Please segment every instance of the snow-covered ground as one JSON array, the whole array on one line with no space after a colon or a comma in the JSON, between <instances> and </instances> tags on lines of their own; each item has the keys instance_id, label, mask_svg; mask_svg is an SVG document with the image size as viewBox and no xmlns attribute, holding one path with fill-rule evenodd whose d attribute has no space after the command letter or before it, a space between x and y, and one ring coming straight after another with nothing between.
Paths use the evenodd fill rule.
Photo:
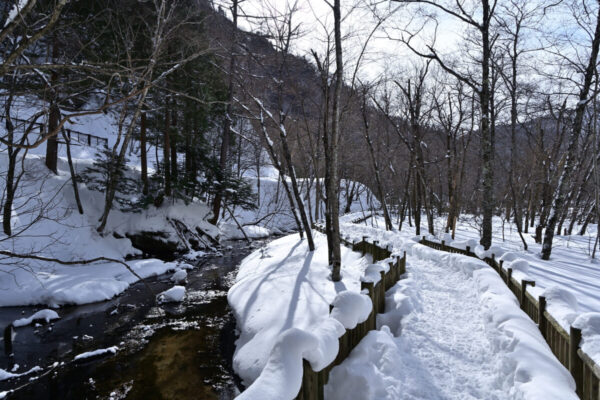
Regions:
<instances>
[{"instance_id":1,"label":"snow-covered ground","mask_svg":"<svg viewBox=\"0 0 600 400\"><path fill-rule=\"evenodd\" d=\"M266 365L272 350L279 337L287 330L298 329L310 332L329 317L329 306L334 300L337 294L345 290L360 292L360 279L367 266L367 260L360 255L344 248L342 254L343 262L342 281L335 284L331 281L328 263L326 237L315 231L316 252L312 253L308 251L307 241L294 234L276 240L249 255L241 264L235 285L228 292L228 299L236 318L240 336L236 343L236 349L233 361L234 368L247 385L256 380Z\"/></svg>"},{"instance_id":2,"label":"snow-covered ground","mask_svg":"<svg viewBox=\"0 0 600 400\"><path fill-rule=\"evenodd\" d=\"M67 164L62 158L59 162L59 175L49 173L40 156L28 156L25 160L25 175L21 181L13 209L12 226L14 237L0 237L0 249L15 253L53 258L65 261L82 260L104 257L122 261L128 256L141 255L141 251L133 247L130 239L125 236L129 233L160 230L166 234L165 240L179 241L178 234L168 220L179 219L191 227L198 226L216 236L219 231L204 220L209 212L209 208L200 203L185 205L179 202L164 205L158 208L152 206L139 213L123 212L117 209L111 211L104 236L97 233L96 229L103 205L103 193L87 189L83 183L79 185L80 194L84 209L83 216L77 212ZM124 291L139 279L119 263L105 261L86 265L63 265L53 262L1 257L0 262L0 306L33 305L43 304L54 307L66 304L82 304L110 299ZM126 263L142 278L165 273L178 267L178 263L153 259L131 260ZM91 164L91 160L77 160L78 167L82 169ZM0 170L6 169L6 154L0 154Z\"/></svg>"},{"instance_id":3,"label":"snow-covered ground","mask_svg":"<svg viewBox=\"0 0 600 400\"><path fill-rule=\"evenodd\" d=\"M524 250L522 242L514 226L507 222L503 226L501 218L493 217L493 251L498 259L507 252L515 253L510 256L526 261L527 270L521 277L536 281L536 288L529 288L534 294L539 295L546 289L551 292L568 290L576 300L572 312L576 314L600 311L600 266L598 262L600 251L597 252L596 259L590 258L597 231L596 224L590 224L585 235L555 236L551 260L545 261L540 258L541 245L536 243L531 234L524 234L529 250ZM480 237L478 221L474 217L466 216L461 218L457 226L455 242L444 233L445 217L435 219L436 233L435 238L430 238L438 241L445 240L446 244L461 248L470 245L472 251L481 251L476 248ZM374 222L370 221L356 226L345 224L344 232L360 231L380 237L384 241L391 241L394 234L368 228L385 226L382 217L377 217ZM405 222L401 235L412 236L415 232L414 227L410 227ZM572 315L567 321L562 321L566 328L574 319ZM421 230L422 234L428 236L425 223ZM344 217L346 222L360 214ZM578 232L580 227L576 226L573 232ZM355 237L360 238L360 232L356 232Z\"/></svg>"},{"instance_id":4,"label":"snow-covered ground","mask_svg":"<svg viewBox=\"0 0 600 400\"><path fill-rule=\"evenodd\" d=\"M280 179L279 174L275 168L267 165L261 168L261 177L257 177L255 171L248 170L244 176L251 184L254 192L258 194L259 203L256 210L247 210L235 209L234 213L239 223L243 225L257 225L268 229L273 233L289 232L297 229L291 208L285 191ZM351 212L358 213L379 207L379 203L367 187L357 182L354 195L350 205ZM316 185L312 181L312 188L308 189L310 182L306 179L298 179L299 189L304 202L305 211L314 217L315 209ZM340 190L340 210L345 209L346 191L355 182L342 180ZM237 228L237 236L243 236L227 212L224 219L231 228L227 230L232 233ZM325 203L321 200L319 215L324 216ZM291 180L287 177L288 184L291 190ZM255 232L249 229L250 234ZM310 196L310 206L308 200Z\"/></svg>"},{"instance_id":5,"label":"snow-covered ground","mask_svg":"<svg viewBox=\"0 0 600 400\"><path fill-rule=\"evenodd\" d=\"M536 281L536 287L527 286L527 291L535 297L542 295L546 297L548 311L568 333L571 325L582 330L583 341L581 346L584 352L600 365L600 272L597 261L590 257L597 230L596 225L590 225L587 235L559 236L555 237L551 260L545 261L539 257L540 245L535 243L531 235L525 235L529 248L525 252L517 232L506 224L503 235L501 218L494 218L494 237L492 249L487 254L493 252L501 259L505 260L503 268L514 268L513 276L519 279L530 279ZM372 222L353 224L348 222L342 223L342 231L356 240L360 240L365 235L378 240L384 245L388 245L397 250L401 249L414 234L414 229L405 224L402 232L387 232L381 229L384 225L382 218L378 217ZM487 253L477 246L479 234L476 222L471 216L461 219L457 229L456 240L452 241L447 234L438 233L436 237L428 237L434 240L445 240L447 244L460 248L468 246L482 257ZM436 219L436 232L443 232L444 218ZM355 219L355 215L344 217L345 222ZM585 243L591 243L590 247Z\"/></svg>"},{"instance_id":6,"label":"snow-covered ground","mask_svg":"<svg viewBox=\"0 0 600 400\"><path fill-rule=\"evenodd\" d=\"M367 235L393 247L396 253L407 251L409 259L407 278L389 290L386 296L386 313L378 316L379 331L372 331L341 365L332 370L326 392L327 399L576 399L572 377L553 355L536 326L519 307L518 302L494 270L480 260L439 252L418 244L410 233L386 232L380 229L345 223L342 231L356 239ZM240 334L234 359L234 367L247 384L254 383L239 397L245 399L291 399L296 395L299 383L297 375L301 368L300 357L310 360L313 366L315 346L335 336L335 328L322 329L324 322L328 321L328 304L332 304L339 289L330 279L324 236L316 233L317 249L312 256L297 236L287 236L250 255L243 263L235 285L228 296L238 323ZM352 252L344 248L344 270L341 287L357 293L360 276L367 271L366 261L352 260Z\"/></svg>"},{"instance_id":7,"label":"snow-covered ground","mask_svg":"<svg viewBox=\"0 0 600 400\"><path fill-rule=\"evenodd\" d=\"M414 244L408 251L407 278L388 291L386 297L386 313L379 316L380 330L371 332L341 365L332 370L326 392L327 399L441 399L465 400L470 399L576 399L574 382L567 370L555 359L536 326L520 309L517 301L495 272L484 263L464 256L446 254Z\"/></svg>"}]
</instances>

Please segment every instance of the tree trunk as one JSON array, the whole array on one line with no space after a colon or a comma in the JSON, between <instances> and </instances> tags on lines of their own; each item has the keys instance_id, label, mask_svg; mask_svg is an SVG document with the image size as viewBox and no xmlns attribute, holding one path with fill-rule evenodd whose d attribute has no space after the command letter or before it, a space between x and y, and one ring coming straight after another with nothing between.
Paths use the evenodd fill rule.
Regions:
<instances>
[{"instance_id":1,"label":"tree trunk","mask_svg":"<svg viewBox=\"0 0 600 400\"><path fill-rule=\"evenodd\" d=\"M56 103L58 99L58 95L56 92L58 77L56 70L51 73L51 81L53 88L52 98L50 106L48 125L48 132L54 132L59 124L60 116L60 111ZM58 135L54 135L46 140L46 157L45 162L47 167L57 175L58 145ZM53 41L52 58L56 62L58 55L58 40L54 37Z\"/></svg>"},{"instance_id":2,"label":"tree trunk","mask_svg":"<svg viewBox=\"0 0 600 400\"><path fill-rule=\"evenodd\" d=\"M379 197L383 211L386 228L389 231L393 229L392 222L388 210L386 203L385 194L380 176L379 166L376 159L372 143L369 132L368 110L365 99L367 94L364 95L362 108L363 118L365 138L369 152L373 169L374 171L377 189Z\"/></svg>"},{"instance_id":3,"label":"tree trunk","mask_svg":"<svg viewBox=\"0 0 600 400\"><path fill-rule=\"evenodd\" d=\"M573 123L565 162L562 173L559 179L553 202L552 209L545 233L544 242L542 248L542 259L547 260L551 257L552 243L557 221L564 204L566 188L570 181L573 170L572 165L576 158L577 143L582 130L585 107L587 102L596 65L600 43L600 7L599 7L589 63L585 71L583 84L575 111L575 115Z\"/></svg>"},{"instance_id":4,"label":"tree trunk","mask_svg":"<svg viewBox=\"0 0 600 400\"><path fill-rule=\"evenodd\" d=\"M228 176L228 160L231 134L232 110L232 106L234 94L234 74L236 66L236 59L235 54L237 42L238 8L239 0L232 0L232 11L233 23L232 32L233 38L230 51L230 60L228 74L228 94L225 117L223 125L222 138L219 163L219 167L224 177ZM213 215L209 222L216 225L218 221L221 205L223 198L223 188L221 187L217 192L213 201Z\"/></svg>"},{"instance_id":5,"label":"tree trunk","mask_svg":"<svg viewBox=\"0 0 600 400\"><path fill-rule=\"evenodd\" d=\"M172 185L177 183L178 179L178 165L177 150L178 132L177 125L178 127L177 114L177 104L174 100L171 105L171 129L169 129L171 155L170 159L171 163L171 175Z\"/></svg>"},{"instance_id":6,"label":"tree trunk","mask_svg":"<svg viewBox=\"0 0 600 400\"><path fill-rule=\"evenodd\" d=\"M145 112L141 114L140 139L141 163L141 178L143 187L142 191L144 195L148 195L148 180L147 157L146 129L146 114Z\"/></svg>"},{"instance_id":7,"label":"tree trunk","mask_svg":"<svg viewBox=\"0 0 600 400\"><path fill-rule=\"evenodd\" d=\"M491 246L492 240L492 220L494 207L493 168L493 141L490 128L490 68L491 48L489 36L490 18L490 7L489 0L482 0L483 16L483 23L481 31L482 35L483 52L482 57L482 84L480 96L481 108L481 135L482 157L483 192L482 207L483 215L482 224L482 237L480 243L487 250Z\"/></svg>"},{"instance_id":8,"label":"tree trunk","mask_svg":"<svg viewBox=\"0 0 600 400\"><path fill-rule=\"evenodd\" d=\"M172 192L171 183L171 166L170 162L171 150L170 136L171 126L171 113L169 108L170 104L170 100L169 98L166 99L165 114L165 122L163 142L163 164L164 172L165 196L171 196Z\"/></svg>"},{"instance_id":9,"label":"tree trunk","mask_svg":"<svg viewBox=\"0 0 600 400\"><path fill-rule=\"evenodd\" d=\"M333 114L331 131L329 143L329 147L326 146L328 177L326 186L327 192L328 215L330 223L329 229L332 272L332 280L335 282L341 280L341 260L338 193L339 189L338 162L338 148L341 113L341 93L343 85L343 69L341 27L341 19L340 0L334 0L333 10L334 18L335 54L336 65L335 80L335 86L333 100Z\"/></svg>"},{"instance_id":10,"label":"tree trunk","mask_svg":"<svg viewBox=\"0 0 600 400\"><path fill-rule=\"evenodd\" d=\"M293 194L296 200L297 207L300 213L300 218L308 241L309 251L314 251L315 247L312 235L311 227L308 220L301 195L298 186L296 176L292 162L291 156L288 145L285 131L283 125L280 125L280 138L282 145L285 160L292 185Z\"/></svg>"},{"instance_id":11,"label":"tree trunk","mask_svg":"<svg viewBox=\"0 0 600 400\"><path fill-rule=\"evenodd\" d=\"M82 205L79 194L77 182L77 176L75 172L72 160L70 148L70 137L67 137L63 129L62 135L66 145L66 149L68 162L74 194L74 195L78 209L79 214L83 215L84 213Z\"/></svg>"}]
</instances>

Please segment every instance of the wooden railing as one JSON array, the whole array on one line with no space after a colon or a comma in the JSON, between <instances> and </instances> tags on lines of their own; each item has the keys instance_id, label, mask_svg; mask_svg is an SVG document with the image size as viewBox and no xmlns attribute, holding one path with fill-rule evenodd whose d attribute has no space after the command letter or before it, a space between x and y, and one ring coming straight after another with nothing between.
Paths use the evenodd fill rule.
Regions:
<instances>
[{"instance_id":1,"label":"wooden railing","mask_svg":"<svg viewBox=\"0 0 600 400\"><path fill-rule=\"evenodd\" d=\"M63 129L70 141L76 141L82 145L93 146L97 146L101 145L104 147L108 147L108 139L94 135L82 132L72 129ZM40 136L44 136L46 127L44 123L39 122L35 122L32 126L38 126ZM31 121L26 120L18 118L12 117L11 120L22 123L29 124ZM61 143L60 139L61 135L57 135L57 140ZM6 117L0 114L0 119L6 119Z\"/></svg>"},{"instance_id":2,"label":"wooden railing","mask_svg":"<svg viewBox=\"0 0 600 400\"><path fill-rule=\"evenodd\" d=\"M308 361L303 360L303 376L301 389L296 398L298 400L324 400L324 387L329 379L329 374L332 369L346 359L355 346L366 336L369 331L376 329L376 315L384 311L385 303L385 292L395 284L406 271L406 253L402 258L394 257L387 272L381 272L381 278L376 284L372 282L361 282L361 290L367 289L373 305L372 311L367 319L352 329L348 329L339 339L339 350L336 359L328 366L320 371L315 372ZM345 239L341 240L342 244L349 247L354 251L370 254L375 262L390 258L392 253L388 249L379 247L377 241L369 243L364 236L362 241L355 243ZM318 225L313 228L323 232L323 228Z\"/></svg>"},{"instance_id":3,"label":"wooden railing","mask_svg":"<svg viewBox=\"0 0 600 400\"><path fill-rule=\"evenodd\" d=\"M502 260L496 262L495 255L482 259L497 272L519 301L521 308L533 321L537 323L542 334L557 359L571 372L576 384L576 392L582 400L600 400L600 366L584 353L580 347L582 335L580 329L571 326L568 333L546 309L546 297L540 296L536 299L532 294L527 292L527 286L535 286L535 281L527 280L519 281L512 276L513 272L511 268L504 269ZM438 250L466 255L472 257L478 258L467 245L466 250L447 246L444 242L440 243L426 240L424 236L419 243Z\"/></svg>"}]
</instances>

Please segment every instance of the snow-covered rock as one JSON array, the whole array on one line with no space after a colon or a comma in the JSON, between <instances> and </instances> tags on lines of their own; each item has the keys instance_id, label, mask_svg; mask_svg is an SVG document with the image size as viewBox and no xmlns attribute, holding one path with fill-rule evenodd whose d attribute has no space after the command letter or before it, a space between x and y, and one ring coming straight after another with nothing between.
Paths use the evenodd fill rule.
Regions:
<instances>
[{"instance_id":1,"label":"snow-covered rock","mask_svg":"<svg viewBox=\"0 0 600 400\"><path fill-rule=\"evenodd\" d=\"M38 311L29 317L16 320L12 323L15 328L29 325L35 321L43 320L47 323L53 320L60 318L57 312L53 310L47 309Z\"/></svg>"},{"instance_id":2,"label":"snow-covered rock","mask_svg":"<svg viewBox=\"0 0 600 400\"><path fill-rule=\"evenodd\" d=\"M159 303L180 302L184 299L185 293L186 291L184 286L177 286L177 285L161 293L157 297Z\"/></svg>"},{"instance_id":3,"label":"snow-covered rock","mask_svg":"<svg viewBox=\"0 0 600 400\"><path fill-rule=\"evenodd\" d=\"M177 269L173 274L170 279L173 282L177 284L184 282L187 278L187 273L185 270L181 269Z\"/></svg>"},{"instance_id":4,"label":"snow-covered rock","mask_svg":"<svg viewBox=\"0 0 600 400\"><path fill-rule=\"evenodd\" d=\"M85 359L89 358L96 357L107 354L116 354L118 350L118 346L112 346L112 347L90 351L79 354L74 357L74 361Z\"/></svg>"}]
</instances>

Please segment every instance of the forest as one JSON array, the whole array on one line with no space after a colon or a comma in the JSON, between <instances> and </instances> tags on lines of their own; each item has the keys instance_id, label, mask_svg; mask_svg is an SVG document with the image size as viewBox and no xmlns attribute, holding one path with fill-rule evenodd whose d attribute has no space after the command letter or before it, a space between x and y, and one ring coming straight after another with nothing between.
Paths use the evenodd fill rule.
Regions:
<instances>
[{"instance_id":1,"label":"forest","mask_svg":"<svg viewBox=\"0 0 600 400\"><path fill-rule=\"evenodd\" d=\"M447 319L469 312L488 318L490 295L473 265L419 249L427 247L472 256L493 267L540 330L545 306L573 350L564 371L544 376L525 367L534 391L488 385L471 398L551 398L587 398L571 365L579 357L571 328L583 330L583 351L592 363L600 358L598 254L600 211L600 1L594 0L99 0L5 0L0 3L0 325L6 326L0 378L0 398L46 398L47 386L57 385L50 375L31 385L26 380L40 368L33 359L59 362L76 351L106 346L89 357L117 355L114 362L138 374L133 358L151 349L107 347L134 327L149 326L156 332L207 328L206 315L219 314L221 331L231 334L224 377L233 394L212 398L216 374L207 371L206 398L459 399L470 387L400 396L394 390L427 387L426 366L394 356L419 378L398 377L374 356L378 343L393 353L428 347L394 328L407 318L423 330L443 331L439 315L417 316L412 290L443 305L444 288L430 289L432 282L445 279L434 263L469 272L467 286L461 274L447 278L460 292L448 296L480 299L481 307L450 302ZM29 336L55 347L51 320L68 321L55 312L63 307L106 303L124 318L132 312L123 299L149 307L129 322L102 317L101 328L82 331L69 324L62 329L75 339L67 352L24 350ZM151 394L100 371L113 369L93 362L84 372L104 376L95 387L78 375L78 367L47 367L81 383L76 392L59 385L58 398L104 398L157 398L193 398L192 378L185 378L190 392ZM303 337L285 333L297 328L323 333L325 344L339 322L348 330L368 321L372 309L378 320L356 347L364 346L363 359L315 357ZM363 285L378 265L403 256L404 276L388 286L362 318ZM398 381L362 390L347 386L369 362ZM287 369L292 361L274 355L298 351L300 363L311 363L313 373L328 371L317 397L308 396L306 367ZM556 380L555 397L545 397L543 379ZM207 290L220 293L206 312ZM213 263L220 276L212 277L203 267ZM142 300L131 293L137 286L148 292ZM391 345L383 332L408 343ZM547 353L565 364L552 343ZM289 297L277 303L277 287ZM534 333L546 347L546 331ZM20 342L12 336L29 325ZM97 333L102 341L83 342ZM508 305L496 312L512 315ZM170 332L172 343L185 342ZM360 320L346 327L349 316ZM467 375L470 367L456 364Z\"/></svg>"}]
</instances>

